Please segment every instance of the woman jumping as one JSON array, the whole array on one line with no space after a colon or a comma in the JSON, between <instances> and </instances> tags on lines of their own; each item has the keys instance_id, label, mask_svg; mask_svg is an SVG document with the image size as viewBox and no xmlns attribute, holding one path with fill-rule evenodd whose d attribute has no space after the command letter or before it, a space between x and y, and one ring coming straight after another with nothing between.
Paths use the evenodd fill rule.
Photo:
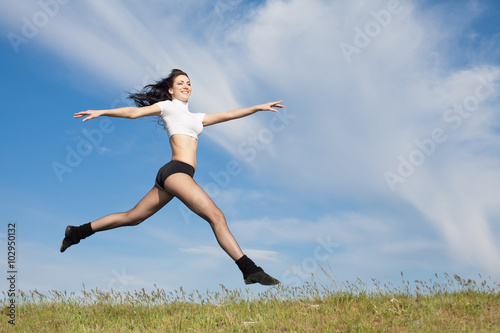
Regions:
<instances>
[{"instance_id":1,"label":"woman jumping","mask_svg":"<svg viewBox=\"0 0 500 333\"><path fill-rule=\"evenodd\" d=\"M75 118L85 117L83 121L103 116L134 119L147 116L161 116L169 137L172 153L172 159L160 169L157 175L155 185L135 207L126 212L110 214L92 222L78 226L67 226L60 250L62 253L69 247L78 243L83 239L97 232L124 226L136 226L154 214L176 196L190 209L209 223L220 246L235 262L243 274L245 284L259 283L263 285L274 285L280 282L268 275L249 258L242 251L228 228L224 215L207 194L193 179L196 166L197 137L202 132L203 127L247 116L260 111L277 111L272 107L283 108L282 101L263 104L241 109L211 114L191 113L188 108L188 100L192 91L189 76L179 69L173 69L169 76L153 84L145 86L142 91L129 96L138 107L127 107L105 110L91 110L75 113Z\"/></svg>"}]
</instances>

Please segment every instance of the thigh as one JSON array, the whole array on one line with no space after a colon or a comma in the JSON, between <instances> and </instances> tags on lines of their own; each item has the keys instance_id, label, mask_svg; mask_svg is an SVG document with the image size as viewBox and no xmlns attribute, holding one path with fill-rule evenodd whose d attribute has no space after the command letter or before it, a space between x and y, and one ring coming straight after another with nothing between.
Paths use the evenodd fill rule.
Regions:
<instances>
[{"instance_id":1,"label":"thigh","mask_svg":"<svg viewBox=\"0 0 500 333\"><path fill-rule=\"evenodd\" d=\"M193 178L186 174L182 173L177 173L168 177L164 183L166 191L173 195L183 202L188 208L201 217L210 222L213 215L220 213L219 209L205 191L195 182Z\"/></svg>"},{"instance_id":2,"label":"thigh","mask_svg":"<svg viewBox=\"0 0 500 333\"><path fill-rule=\"evenodd\" d=\"M148 218L159 210L169 202L174 196L166 191L155 186L138 202L136 206L127 213L131 218L144 219Z\"/></svg>"}]
</instances>

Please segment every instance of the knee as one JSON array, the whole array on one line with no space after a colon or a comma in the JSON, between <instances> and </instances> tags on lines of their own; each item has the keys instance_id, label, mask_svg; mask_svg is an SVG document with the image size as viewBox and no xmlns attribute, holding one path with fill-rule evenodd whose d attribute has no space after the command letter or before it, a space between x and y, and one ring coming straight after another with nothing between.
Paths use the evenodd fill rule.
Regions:
<instances>
[{"instance_id":1,"label":"knee","mask_svg":"<svg viewBox=\"0 0 500 333\"><path fill-rule=\"evenodd\" d=\"M136 226L142 223L145 219L137 216L134 216L134 214L127 212L125 215L125 219L124 224L127 226Z\"/></svg>"},{"instance_id":2,"label":"knee","mask_svg":"<svg viewBox=\"0 0 500 333\"><path fill-rule=\"evenodd\" d=\"M213 211L209 219L210 224L214 227L227 227L226 220L224 214L219 210Z\"/></svg>"},{"instance_id":3,"label":"knee","mask_svg":"<svg viewBox=\"0 0 500 333\"><path fill-rule=\"evenodd\" d=\"M125 225L129 226L136 226L142 223L145 220L133 220L131 221Z\"/></svg>"}]
</instances>

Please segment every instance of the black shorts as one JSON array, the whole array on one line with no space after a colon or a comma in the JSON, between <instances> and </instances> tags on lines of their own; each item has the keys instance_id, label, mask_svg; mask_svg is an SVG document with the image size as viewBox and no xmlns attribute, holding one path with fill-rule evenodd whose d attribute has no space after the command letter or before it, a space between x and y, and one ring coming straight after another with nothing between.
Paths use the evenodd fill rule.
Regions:
<instances>
[{"instance_id":1,"label":"black shorts","mask_svg":"<svg viewBox=\"0 0 500 333\"><path fill-rule=\"evenodd\" d=\"M180 161L172 160L159 169L156 179L156 186L161 187L159 188L165 189L164 186L165 180L171 175L177 173L184 173L193 178L195 170L194 167L186 163Z\"/></svg>"}]
</instances>

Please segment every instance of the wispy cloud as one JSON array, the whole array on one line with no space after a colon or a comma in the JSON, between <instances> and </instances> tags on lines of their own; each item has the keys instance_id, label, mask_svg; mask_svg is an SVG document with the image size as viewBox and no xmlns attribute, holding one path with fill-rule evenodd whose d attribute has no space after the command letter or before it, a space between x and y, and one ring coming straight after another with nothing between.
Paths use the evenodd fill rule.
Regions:
<instances>
[{"instance_id":1,"label":"wispy cloud","mask_svg":"<svg viewBox=\"0 0 500 333\"><path fill-rule=\"evenodd\" d=\"M200 254L218 257L226 257L226 256L219 247L211 246L197 246L199 247L191 248L180 248L181 251L189 253Z\"/></svg>"},{"instance_id":2,"label":"wispy cloud","mask_svg":"<svg viewBox=\"0 0 500 333\"><path fill-rule=\"evenodd\" d=\"M458 38L454 31L437 29L441 24L437 18L416 10L411 2L401 1L400 12L392 14L386 28L379 23L379 31L369 36L365 29L365 37L371 41L352 56L352 62L347 62L339 46L343 42L355 45L356 31L376 26L377 19L373 13L389 12L388 3L332 2L327 5L317 2L275 1L259 9L256 19L240 30L233 38L242 41L242 49L254 59L254 68L262 73L272 73L276 84L287 93L286 99L300 118L275 142L281 148L278 157L263 153L256 163L263 169L271 170L269 177L293 188L317 194L318 200L327 193L362 201L374 201L384 197L387 205L398 205L401 197L421 214L420 221L440 233L452 258L468 264L481 261L484 268L499 267L498 236L490 233L495 220L488 217L492 195L498 187L498 155L491 150L498 141L498 135L491 126L499 121L492 105L498 105L498 66L488 65L454 69L447 60L448 55L456 50L437 46L442 40ZM388 171L397 172L401 156L407 159L418 147L414 140L427 140L438 127L448 140L436 144L436 151L419 165L406 182L397 184L397 193L392 195L384 174ZM458 128L450 129L461 120L450 121L450 110L457 102L474 109ZM481 11L464 12L470 22ZM315 23L308 25L293 25L300 19ZM479 88L485 98L473 100ZM487 79L489 87L479 87ZM405 224L405 215L397 217ZM412 214L407 210L402 214Z\"/></svg>"},{"instance_id":3,"label":"wispy cloud","mask_svg":"<svg viewBox=\"0 0 500 333\"><path fill-rule=\"evenodd\" d=\"M385 234L390 234L390 229L387 222L383 223L373 218L353 213L347 213L339 217L325 216L316 221L311 221L295 218L278 219L264 218L256 220L234 221L231 225L234 230L244 241L251 240L271 244L295 242L296 244L300 243L315 242L321 237L329 237L337 243L349 243L361 241L369 237L369 235L374 233Z\"/></svg>"}]
</instances>

